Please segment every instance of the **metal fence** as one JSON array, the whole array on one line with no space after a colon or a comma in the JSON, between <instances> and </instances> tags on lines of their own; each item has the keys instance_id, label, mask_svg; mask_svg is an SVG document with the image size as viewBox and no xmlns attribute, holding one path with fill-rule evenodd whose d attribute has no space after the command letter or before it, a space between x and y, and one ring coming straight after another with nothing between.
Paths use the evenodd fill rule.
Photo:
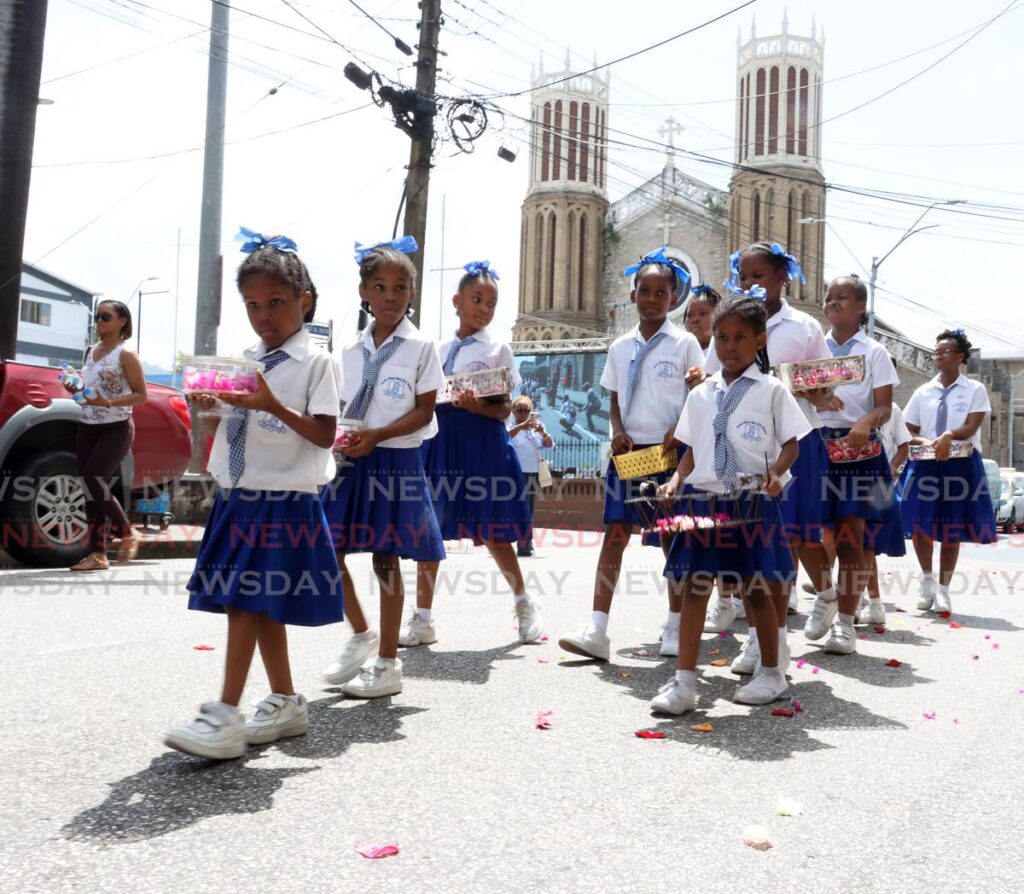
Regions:
<instances>
[{"instance_id":1,"label":"metal fence","mask_svg":"<svg viewBox=\"0 0 1024 894\"><path fill-rule=\"evenodd\" d=\"M602 455L602 448L600 444L591 441L583 442L576 440L556 440L554 447L544 452L544 458L548 459L554 474L570 474L589 477L596 477L603 472L606 460Z\"/></svg>"}]
</instances>

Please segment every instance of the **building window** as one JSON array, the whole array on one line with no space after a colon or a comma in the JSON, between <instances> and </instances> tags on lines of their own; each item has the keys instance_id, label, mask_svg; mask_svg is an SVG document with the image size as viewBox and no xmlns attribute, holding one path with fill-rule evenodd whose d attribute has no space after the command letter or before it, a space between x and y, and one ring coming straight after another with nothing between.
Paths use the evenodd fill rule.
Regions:
<instances>
[{"instance_id":1,"label":"building window","mask_svg":"<svg viewBox=\"0 0 1024 894\"><path fill-rule=\"evenodd\" d=\"M20 321L45 326L51 326L51 304L27 299L21 299Z\"/></svg>"},{"instance_id":2,"label":"building window","mask_svg":"<svg viewBox=\"0 0 1024 894\"><path fill-rule=\"evenodd\" d=\"M740 103L739 124L738 130L739 140L737 160L742 160L746 154L746 144L747 132L746 123L747 113L746 78L741 76L739 84Z\"/></svg>"},{"instance_id":3,"label":"building window","mask_svg":"<svg viewBox=\"0 0 1024 894\"><path fill-rule=\"evenodd\" d=\"M580 155L579 164L579 180L586 183L588 179L589 148L590 132L590 107L589 103L583 103L582 106Z\"/></svg>"},{"instance_id":4,"label":"building window","mask_svg":"<svg viewBox=\"0 0 1024 894\"><path fill-rule=\"evenodd\" d=\"M537 213L535 224L534 282L533 280L532 310L537 311L542 310L545 306L545 299L543 294L544 282L543 260L544 256L544 218L542 213Z\"/></svg>"},{"instance_id":5,"label":"building window","mask_svg":"<svg viewBox=\"0 0 1024 894\"><path fill-rule=\"evenodd\" d=\"M760 239L760 220L761 204L759 192L755 191L753 195L752 202L751 237L754 243Z\"/></svg>"},{"instance_id":6,"label":"building window","mask_svg":"<svg viewBox=\"0 0 1024 894\"><path fill-rule=\"evenodd\" d=\"M575 212L569 212L566 239L566 257L564 289L565 295L565 309L572 309L572 302L574 279L574 263L576 255L574 240L575 236Z\"/></svg>"},{"instance_id":7,"label":"building window","mask_svg":"<svg viewBox=\"0 0 1024 894\"><path fill-rule=\"evenodd\" d=\"M789 247L794 245L795 208L794 207L794 194L791 189L788 194L787 211L787 233L786 242L787 250L792 251Z\"/></svg>"},{"instance_id":8,"label":"building window","mask_svg":"<svg viewBox=\"0 0 1024 894\"><path fill-rule=\"evenodd\" d=\"M769 87L770 91L769 100L769 133L768 154L776 154L778 150L779 92L779 69L776 65L770 69L770 78Z\"/></svg>"},{"instance_id":9,"label":"building window","mask_svg":"<svg viewBox=\"0 0 1024 894\"><path fill-rule=\"evenodd\" d=\"M544 104L543 117L542 152L541 177L541 181L547 181L549 177L550 149L551 137L550 129L551 125L551 104L549 102Z\"/></svg>"},{"instance_id":10,"label":"building window","mask_svg":"<svg viewBox=\"0 0 1024 894\"><path fill-rule=\"evenodd\" d=\"M561 100L555 102L554 129L554 133L552 159L552 170L551 179L556 180L560 179L561 144L562 140L561 136L563 104Z\"/></svg>"},{"instance_id":11,"label":"building window","mask_svg":"<svg viewBox=\"0 0 1024 894\"><path fill-rule=\"evenodd\" d=\"M800 124L798 132L798 154L802 156L807 156L807 128L809 101L808 73L807 69L801 69L800 76L800 87L799 106Z\"/></svg>"},{"instance_id":12,"label":"building window","mask_svg":"<svg viewBox=\"0 0 1024 894\"><path fill-rule=\"evenodd\" d=\"M556 220L554 212L550 212L547 223L548 229L547 287L546 292L547 301L546 306L548 310L554 310L555 267L556 245Z\"/></svg>"},{"instance_id":13,"label":"building window","mask_svg":"<svg viewBox=\"0 0 1024 894\"><path fill-rule=\"evenodd\" d=\"M757 70L756 81L756 103L755 126L755 155L763 155L765 148L765 105L766 77L765 70L762 68Z\"/></svg>"},{"instance_id":14,"label":"building window","mask_svg":"<svg viewBox=\"0 0 1024 894\"><path fill-rule=\"evenodd\" d=\"M581 311L585 310L585 281L587 266L586 267L587 227L587 218L586 214L582 214L580 218L579 229L579 248L577 309Z\"/></svg>"},{"instance_id":15,"label":"building window","mask_svg":"<svg viewBox=\"0 0 1024 894\"><path fill-rule=\"evenodd\" d=\"M808 259L808 231L812 226L807 225L800 227L800 252L799 257L804 265L815 271L819 269L818 259ZM801 218L807 218L813 216L808 204L808 195L805 190L801 196ZM807 299L806 289L798 278L794 284L798 298ZM814 274L809 278L812 289L814 284Z\"/></svg>"},{"instance_id":16,"label":"building window","mask_svg":"<svg viewBox=\"0 0 1024 894\"><path fill-rule=\"evenodd\" d=\"M570 181L576 179L577 136L578 118L578 104L575 100L570 103L569 116L569 130L568 147L567 170L567 177Z\"/></svg>"},{"instance_id":17,"label":"building window","mask_svg":"<svg viewBox=\"0 0 1024 894\"><path fill-rule=\"evenodd\" d=\"M786 107L787 113L785 137L786 141L786 152L794 155L795 147L795 136L797 123L796 118L796 92L797 88L795 67L790 66L787 71L787 88Z\"/></svg>"}]
</instances>

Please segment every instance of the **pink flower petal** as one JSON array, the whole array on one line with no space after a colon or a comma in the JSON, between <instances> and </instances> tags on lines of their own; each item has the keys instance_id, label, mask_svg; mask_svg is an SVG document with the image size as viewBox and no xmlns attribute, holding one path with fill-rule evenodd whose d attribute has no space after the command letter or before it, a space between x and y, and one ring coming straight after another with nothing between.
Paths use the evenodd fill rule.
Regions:
<instances>
[{"instance_id":1,"label":"pink flower petal","mask_svg":"<svg viewBox=\"0 0 1024 894\"><path fill-rule=\"evenodd\" d=\"M803 713L804 709L800 702L794 698L790 698L790 706L794 712L799 713Z\"/></svg>"},{"instance_id":2,"label":"pink flower petal","mask_svg":"<svg viewBox=\"0 0 1024 894\"><path fill-rule=\"evenodd\" d=\"M665 739L666 735L664 732L642 729L640 730L636 730L634 734L636 738L647 739Z\"/></svg>"},{"instance_id":3,"label":"pink flower petal","mask_svg":"<svg viewBox=\"0 0 1024 894\"><path fill-rule=\"evenodd\" d=\"M536 722L535 724L537 729L551 729L551 719L553 712L550 710L538 710L536 717Z\"/></svg>"},{"instance_id":4,"label":"pink flower petal","mask_svg":"<svg viewBox=\"0 0 1024 894\"><path fill-rule=\"evenodd\" d=\"M802 659L797 660L796 665L797 669L802 669L807 663L806 659L800 658Z\"/></svg>"},{"instance_id":5,"label":"pink flower petal","mask_svg":"<svg viewBox=\"0 0 1024 894\"><path fill-rule=\"evenodd\" d=\"M357 852L364 857L368 859L378 859L399 854L399 848L397 844L361 844L356 847Z\"/></svg>"},{"instance_id":6,"label":"pink flower petal","mask_svg":"<svg viewBox=\"0 0 1024 894\"><path fill-rule=\"evenodd\" d=\"M933 720L937 718L937 712L926 712L922 715L924 719Z\"/></svg>"},{"instance_id":7,"label":"pink flower petal","mask_svg":"<svg viewBox=\"0 0 1024 894\"><path fill-rule=\"evenodd\" d=\"M545 664L549 663L549 659L543 658L537 658L537 663Z\"/></svg>"},{"instance_id":8,"label":"pink flower petal","mask_svg":"<svg viewBox=\"0 0 1024 894\"><path fill-rule=\"evenodd\" d=\"M811 669L812 674L816 675L821 673L821 668L816 666L812 666Z\"/></svg>"},{"instance_id":9,"label":"pink flower petal","mask_svg":"<svg viewBox=\"0 0 1024 894\"><path fill-rule=\"evenodd\" d=\"M538 641L541 643L545 643L549 641L549 637L547 633L543 634L542 634Z\"/></svg>"},{"instance_id":10,"label":"pink flower petal","mask_svg":"<svg viewBox=\"0 0 1024 894\"><path fill-rule=\"evenodd\" d=\"M883 625L878 625L873 628L875 633L882 634L886 633L886 627Z\"/></svg>"},{"instance_id":11,"label":"pink flower petal","mask_svg":"<svg viewBox=\"0 0 1024 894\"><path fill-rule=\"evenodd\" d=\"M201 644L193 647L194 650L201 651L212 651L216 648L209 645Z\"/></svg>"}]
</instances>

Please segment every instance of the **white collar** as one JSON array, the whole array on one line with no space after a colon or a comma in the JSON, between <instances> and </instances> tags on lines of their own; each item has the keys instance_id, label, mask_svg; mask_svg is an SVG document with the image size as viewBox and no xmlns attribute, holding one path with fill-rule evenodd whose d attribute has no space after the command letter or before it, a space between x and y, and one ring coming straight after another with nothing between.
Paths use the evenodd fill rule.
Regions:
<instances>
[{"instance_id":1,"label":"white collar","mask_svg":"<svg viewBox=\"0 0 1024 894\"><path fill-rule=\"evenodd\" d=\"M961 372L949 387L958 386L967 386L971 383L969 378ZM943 390L947 387L942 385L940 378L937 374L934 378L930 380L929 385L941 390Z\"/></svg>"},{"instance_id":2,"label":"white collar","mask_svg":"<svg viewBox=\"0 0 1024 894\"><path fill-rule=\"evenodd\" d=\"M310 353L311 340L304 324L299 330L277 348L272 350L282 350L292 358L302 362ZM260 359L272 352L262 341L243 352L246 358L256 360Z\"/></svg>"},{"instance_id":3,"label":"white collar","mask_svg":"<svg viewBox=\"0 0 1024 894\"><path fill-rule=\"evenodd\" d=\"M678 331L676 326L667 318L656 333L652 334L651 338L660 333L664 333L670 336L676 335ZM649 340L644 340L640 330L639 322L630 332L632 339L642 344L648 344Z\"/></svg>"},{"instance_id":4,"label":"white collar","mask_svg":"<svg viewBox=\"0 0 1024 894\"><path fill-rule=\"evenodd\" d=\"M793 319L794 315L792 307L785 298L782 298L780 309L767 320L767 328L773 328L773 325L777 325L781 322L785 320Z\"/></svg>"},{"instance_id":5,"label":"white collar","mask_svg":"<svg viewBox=\"0 0 1024 894\"><path fill-rule=\"evenodd\" d=\"M396 337L399 337L407 340L419 332L416 328L406 316L396 328L384 341L379 347L375 346L373 335L376 321L373 319L360 335L359 343L366 347L372 353L382 348Z\"/></svg>"},{"instance_id":6,"label":"white collar","mask_svg":"<svg viewBox=\"0 0 1024 894\"><path fill-rule=\"evenodd\" d=\"M869 339L865 332L861 329L858 329L846 342L842 343L843 345L858 341L867 343ZM826 338L838 344L837 340L835 339L833 330L829 330Z\"/></svg>"},{"instance_id":7,"label":"white collar","mask_svg":"<svg viewBox=\"0 0 1024 894\"><path fill-rule=\"evenodd\" d=\"M470 337L475 338L476 342L482 344L489 344L493 343L493 339L486 327L472 334ZM456 330L449 342L459 340Z\"/></svg>"},{"instance_id":8,"label":"white collar","mask_svg":"<svg viewBox=\"0 0 1024 894\"><path fill-rule=\"evenodd\" d=\"M766 374L762 373L758 368L755 361L743 371L741 375L730 384L726 384L722 376L722 370L716 371L709 379L715 382L715 389L724 392L737 382L742 378L748 378L757 381L767 378Z\"/></svg>"}]
</instances>

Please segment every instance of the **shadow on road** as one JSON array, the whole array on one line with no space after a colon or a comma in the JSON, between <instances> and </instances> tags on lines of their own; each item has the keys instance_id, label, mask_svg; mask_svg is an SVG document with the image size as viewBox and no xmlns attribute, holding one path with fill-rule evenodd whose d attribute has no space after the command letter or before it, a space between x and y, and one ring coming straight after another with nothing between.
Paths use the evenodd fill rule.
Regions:
<instances>
[{"instance_id":1,"label":"shadow on road","mask_svg":"<svg viewBox=\"0 0 1024 894\"><path fill-rule=\"evenodd\" d=\"M290 757L319 760L339 757L353 744L379 744L403 739L400 729L404 718L426 709L392 705L389 698L342 707L340 696L309 702L310 726L308 734L258 748L250 748L245 757L231 761L209 761L172 752L156 757L146 769L114 783L103 803L81 812L62 828L63 836L73 840L90 840L102 843L128 843L154 838L186 828L206 818L235 814L252 814L272 809L274 795L288 778L316 771L317 766L265 769L256 765L263 748L276 747Z\"/></svg>"},{"instance_id":2,"label":"shadow on road","mask_svg":"<svg viewBox=\"0 0 1024 894\"><path fill-rule=\"evenodd\" d=\"M403 665L403 675L420 679L441 680L466 683L483 684L488 681L495 661L523 660L523 654L510 654L524 645L516 642L486 650L475 650L435 652L428 647L418 647L401 650L400 655Z\"/></svg>"}]
</instances>

